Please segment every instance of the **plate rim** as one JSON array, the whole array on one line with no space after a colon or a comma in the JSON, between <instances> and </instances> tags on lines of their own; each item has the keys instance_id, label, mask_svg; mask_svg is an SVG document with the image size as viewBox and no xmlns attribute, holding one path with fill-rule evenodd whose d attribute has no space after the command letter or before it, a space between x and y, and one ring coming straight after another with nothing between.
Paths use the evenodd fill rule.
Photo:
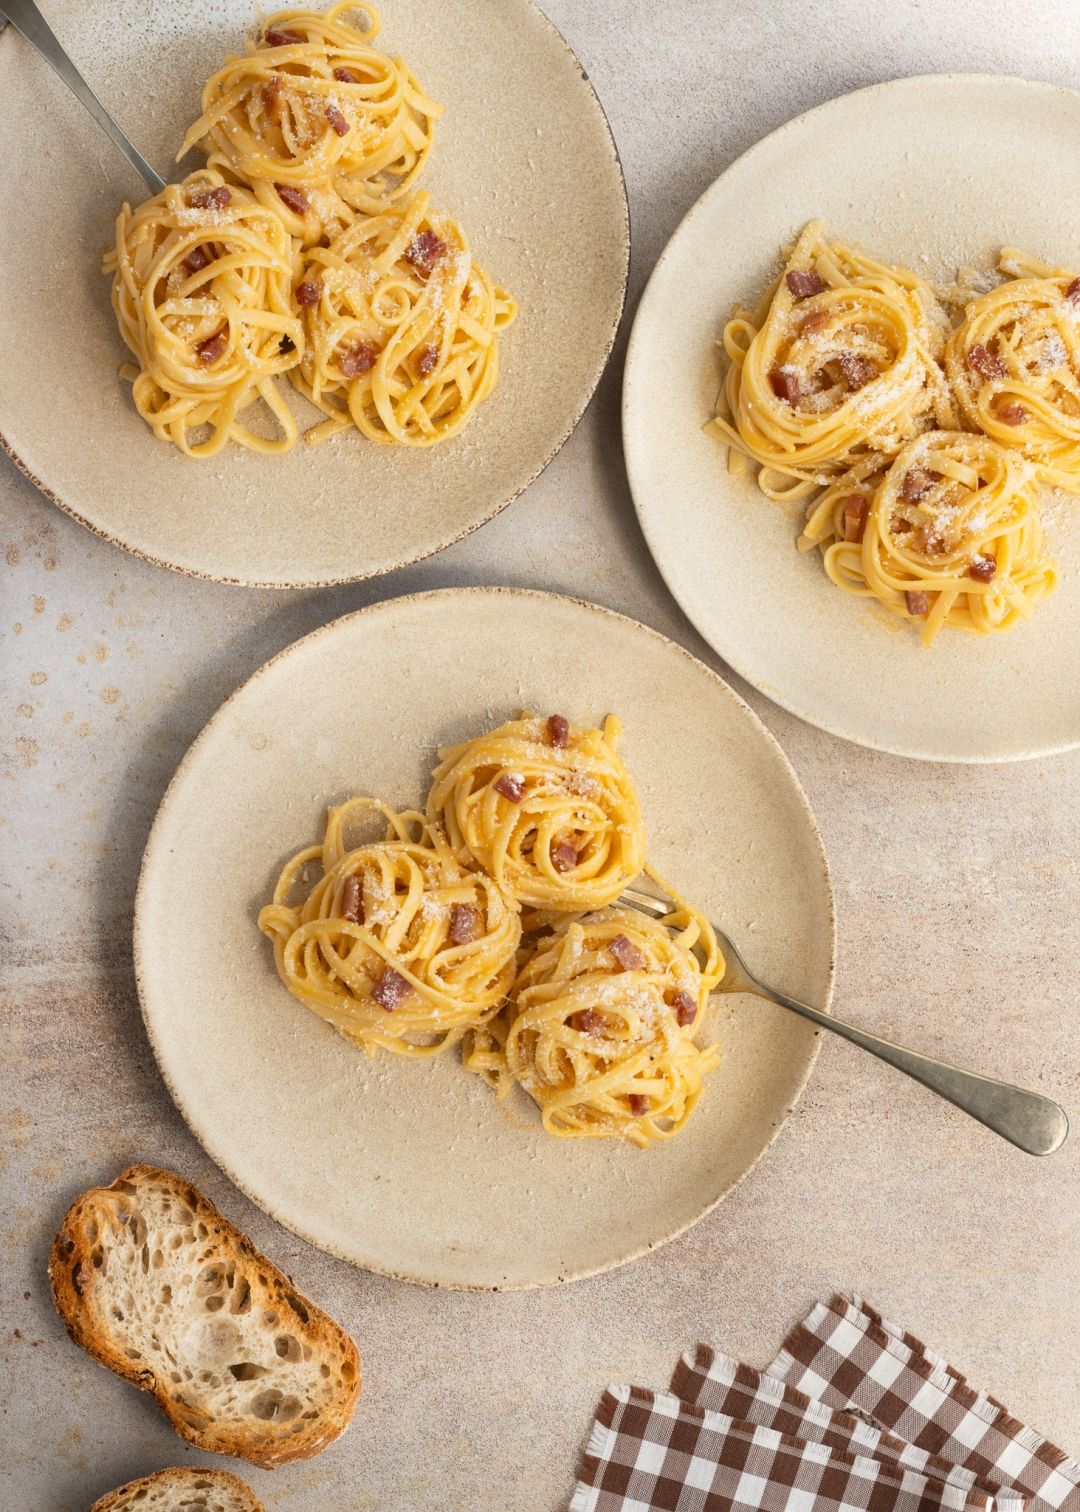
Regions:
<instances>
[{"instance_id":1,"label":"plate rim","mask_svg":"<svg viewBox=\"0 0 1080 1512\"><path fill-rule=\"evenodd\" d=\"M1080 89L1023 76L972 71L948 71L940 73L919 73L880 80L834 96L797 114L763 135L729 163L703 191L676 224L648 278L635 311L627 343L620 406L624 463L636 517L652 558L668 590L695 629L723 663L769 701L814 728L859 747L910 760L955 765L997 765L1053 757L1080 748L1080 729L1074 738L1021 749L978 754L950 753L894 743L874 736L859 736L808 710L795 695L780 694L772 685L762 686L738 654L732 655L730 645L722 644L676 587L669 575L667 555L654 534L639 478L636 484L632 452L630 414L636 395L636 359L643 348L642 318L677 240L726 178L777 138L803 125L809 118L827 112L855 97L918 85L947 86L957 83L1015 87L1073 97L1080 103Z\"/></svg>"},{"instance_id":2,"label":"plate rim","mask_svg":"<svg viewBox=\"0 0 1080 1512\"><path fill-rule=\"evenodd\" d=\"M596 87L568 40L536 0L522 1L541 19L564 49L587 87L603 123L621 189L620 205L622 220L619 245L623 257L617 310L607 342L568 427L525 480L473 524L414 555L408 555L397 561L358 572L328 577L267 581L252 577L225 575L178 564L147 549L128 543L89 519L79 508L59 496L33 469L6 435L0 415L0 447L20 472L52 504L103 541L153 565L193 579L242 588L284 591L328 588L356 582L370 581L429 559L481 529L518 499L552 463L572 436L592 402L610 362L625 316L632 254L632 226L624 165L607 112ZM0 48L4 32L18 36L24 45L31 46L13 24L0 15Z\"/></svg>"},{"instance_id":3,"label":"plate rim","mask_svg":"<svg viewBox=\"0 0 1080 1512\"><path fill-rule=\"evenodd\" d=\"M133 907L132 948L133 968L141 1018L158 1072L173 1103L195 1140L228 1180L274 1222L316 1248L366 1272L436 1290L487 1293L530 1290L567 1284L620 1268L675 1239L704 1219L749 1176L776 1142L798 1104L813 1073L821 1049L822 1031L814 1029L805 1066L786 1107L749 1166L685 1222L609 1261L534 1280L508 1282L500 1285L439 1280L399 1269L362 1262L279 1215L236 1174L226 1154L206 1138L178 1090L163 1057L148 1004L145 964L148 948L145 920L146 900L158 862L166 859L162 828L205 741L250 687L300 648L337 631L347 623L384 614L419 601L510 598L567 604L618 622L671 648L706 674L778 756L808 826L821 876L828 921L828 961L823 1012L830 1014L835 989L838 947L836 898L827 851L815 813L790 758L771 731L735 689L682 644L632 617L570 594L503 585L468 585L433 589L383 599L325 623L281 649L247 677L211 715L183 755L155 811L141 859Z\"/></svg>"}]
</instances>

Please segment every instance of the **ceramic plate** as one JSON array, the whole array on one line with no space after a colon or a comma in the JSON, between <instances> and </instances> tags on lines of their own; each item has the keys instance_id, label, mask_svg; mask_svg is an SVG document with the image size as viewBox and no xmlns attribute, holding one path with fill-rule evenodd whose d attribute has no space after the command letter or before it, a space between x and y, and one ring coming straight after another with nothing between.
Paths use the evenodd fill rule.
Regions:
<instances>
[{"instance_id":1,"label":"ceramic plate","mask_svg":"<svg viewBox=\"0 0 1080 1512\"><path fill-rule=\"evenodd\" d=\"M165 1080L193 1131L234 1182L280 1221L314 1243L368 1269L439 1286L503 1289L558 1282L613 1267L672 1237L702 1216L743 1177L774 1138L808 1078L817 1045L812 1029L753 997L721 1000L718 1016L725 1060L683 1134L646 1152L611 1141L562 1141L544 1133L534 1106L522 1092L504 1105L450 1053L433 1063L368 1058L285 992L255 918L287 856L320 834L327 805L355 792L373 792L402 807L422 803L438 745L492 726L527 705L590 722L613 710L625 720L623 752L640 788L654 863L730 931L767 979L817 1005L829 1002L835 939L827 863L808 803L782 751L743 701L686 651L630 620L569 599L515 590L464 589L393 600L347 617L303 639L263 668L215 716L184 760L162 804L147 848L136 906L135 965L145 1020Z\"/></svg>"},{"instance_id":2,"label":"ceramic plate","mask_svg":"<svg viewBox=\"0 0 1080 1512\"><path fill-rule=\"evenodd\" d=\"M1080 219L1060 176L1080 137L1080 95L1049 85L979 75L904 79L847 95L792 121L759 143L723 174L685 217L656 267L636 316L624 380L624 435L629 478L644 533L667 584L694 625L728 663L767 696L815 725L861 744L914 757L962 761L1002 760L1044 754L1080 744L1080 502L1055 499L1047 510L1048 535L1062 574L1061 586L1029 622L1000 637L943 632L930 652L888 611L837 590L824 574L819 553L800 555L795 547L802 509L771 504L751 479L728 476L726 450L702 430L714 407L722 370L719 337L733 304L755 302L779 267L779 251L812 217L881 260L905 263L932 281L949 282L963 263L987 263L1003 244L1017 245L1051 261L1080 269Z\"/></svg>"},{"instance_id":3,"label":"ceramic plate","mask_svg":"<svg viewBox=\"0 0 1080 1512\"><path fill-rule=\"evenodd\" d=\"M625 290L629 237L625 191L615 147L597 98L568 46L530 0L379 0L384 22L378 45L409 60L425 88L446 107L423 181L435 201L458 215L480 264L517 296L522 314L501 342L501 384L458 438L424 452L377 446L351 434L274 459L235 447L200 463L153 439L116 372L124 355L98 262L121 204L147 194L125 163L37 55L10 27L0 36L0 204L20 207L8 226L0 293L0 328L17 359L0 367L0 440L34 481L64 509L110 540L161 564L217 580L264 586L308 586L365 577L423 558L480 526L532 481L571 433L596 385L615 336ZM230 51L240 50L257 17L249 0L50 0L47 17L99 95L159 171L176 176L173 157L198 107L202 85ZM312 420L319 414L293 394L294 407ZM193 152L182 172L203 161Z\"/></svg>"}]
</instances>

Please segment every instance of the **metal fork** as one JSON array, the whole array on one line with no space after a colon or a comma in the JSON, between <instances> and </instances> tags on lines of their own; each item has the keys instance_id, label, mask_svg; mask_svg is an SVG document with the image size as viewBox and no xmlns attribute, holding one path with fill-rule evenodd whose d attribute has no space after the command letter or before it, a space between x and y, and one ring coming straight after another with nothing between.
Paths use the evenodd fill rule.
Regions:
<instances>
[{"instance_id":1,"label":"metal fork","mask_svg":"<svg viewBox=\"0 0 1080 1512\"><path fill-rule=\"evenodd\" d=\"M713 925L725 959L725 973L716 990L724 994L749 993L768 1000L853 1043L919 1082L1022 1150L1033 1155L1048 1155L1060 1148L1068 1135L1068 1119L1063 1107L1045 1096L966 1070L893 1043L837 1019L768 986L750 971L730 936ZM671 901L634 890L624 890L619 902L661 921L672 910Z\"/></svg>"},{"instance_id":2,"label":"metal fork","mask_svg":"<svg viewBox=\"0 0 1080 1512\"><path fill-rule=\"evenodd\" d=\"M165 188L165 182L140 154L90 88L49 26L34 0L2 0L0 7L0 30L5 17L40 53L126 157L153 194Z\"/></svg>"}]
</instances>

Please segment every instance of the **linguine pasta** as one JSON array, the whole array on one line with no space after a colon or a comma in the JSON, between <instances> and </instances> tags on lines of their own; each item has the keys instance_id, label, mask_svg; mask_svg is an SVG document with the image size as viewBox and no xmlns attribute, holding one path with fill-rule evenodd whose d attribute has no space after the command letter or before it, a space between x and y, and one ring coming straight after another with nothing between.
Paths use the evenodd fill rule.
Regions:
<instances>
[{"instance_id":1,"label":"linguine pasta","mask_svg":"<svg viewBox=\"0 0 1080 1512\"><path fill-rule=\"evenodd\" d=\"M427 97L402 59L394 60L372 46L381 24L374 6L341 0L323 13L306 10L282 10L263 23L259 40L231 59L205 84L201 115L188 132L176 159L199 145L211 165L250 187L260 200L281 214L291 234L307 245L350 222L354 213L379 213L388 201L407 192L421 171L433 144L433 125L443 108ZM367 23L363 31L342 18L357 14Z\"/></svg>"},{"instance_id":2,"label":"linguine pasta","mask_svg":"<svg viewBox=\"0 0 1080 1512\"><path fill-rule=\"evenodd\" d=\"M323 841L299 851L282 869L271 901L259 912L259 927L273 942L278 976L295 997L371 1054L383 1049L414 1058L437 1055L460 1041L465 1064L505 1099L518 1086L538 1105L545 1130L563 1138L621 1138L642 1148L670 1138L684 1127L721 1057L708 1032L708 1001L725 968L712 925L645 866L645 830L635 788L616 750L620 722L610 715L599 728L527 714L441 753L425 812L396 812L371 798L354 798L330 812ZM644 870L673 901L663 920L610 904ZM357 833L374 819L385 822L383 835Z\"/></svg>"},{"instance_id":3,"label":"linguine pasta","mask_svg":"<svg viewBox=\"0 0 1080 1512\"><path fill-rule=\"evenodd\" d=\"M355 220L330 245L311 248L304 257L297 293L302 305L306 336L302 358L290 375L298 388L329 417L307 433L313 443L352 424L372 441L430 447L458 432L498 379L498 333L513 320L517 307L508 292L496 287L472 259L463 233L456 223L431 211L427 194L418 190L409 200Z\"/></svg>"},{"instance_id":4,"label":"linguine pasta","mask_svg":"<svg viewBox=\"0 0 1080 1512\"><path fill-rule=\"evenodd\" d=\"M827 574L840 588L875 599L896 616L922 619L922 641L928 647L944 626L986 634L1027 618L1056 583L1056 572L1046 552L1034 495L1032 466L987 438L963 432L931 432L909 444L885 472L856 491L842 482L825 491L809 513L799 548L821 547Z\"/></svg>"},{"instance_id":5,"label":"linguine pasta","mask_svg":"<svg viewBox=\"0 0 1080 1512\"><path fill-rule=\"evenodd\" d=\"M706 1076L721 1063L717 1045L699 1046L694 1037L701 1031L710 994L723 975L724 964L712 928L701 914L678 899L667 919L659 921L632 910L612 908L581 918L566 918L536 939L515 982L511 1002L500 1017L469 1033L464 1052L466 1066L481 1073L503 1098L516 1083L538 1104L546 1131L564 1138L622 1138L642 1147L673 1137L684 1127L703 1091Z\"/></svg>"},{"instance_id":6,"label":"linguine pasta","mask_svg":"<svg viewBox=\"0 0 1080 1512\"><path fill-rule=\"evenodd\" d=\"M487 876L462 869L441 836L418 813L398 813L370 798L355 798L330 812L322 844L304 848L284 866L271 901L259 914L259 928L273 940L279 977L293 995L370 1054L383 1049L414 1058L440 1054L501 1007L514 975L514 961L521 934L520 916ZM353 845L349 829L375 814L386 820L385 838ZM305 872L314 864L322 874L313 885L305 885Z\"/></svg>"},{"instance_id":7,"label":"linguine pasta","mask_svg":"<svg viewBox=\"0 0 1080 1512\"><path fill-rule=\"evenodd\" d=\"M231 439L264 452L286 452L296 440L297 426L273 379L291 367L303 345L303 330L292 303L293 252L291 240L280 219L243 188L225 185L220 173L205 169L164 190L133 212L125 203L117 220L115 247L104 259L104 270L113 274L112 302L122 337L137 361L121 370L132 383L135 406L157 436L195 457L213 456ZM251 434L238 417L258 399L271 411L281 433L277 440Z\"/></svg>"},{"instance_id":8,"label":"linguine pasta","mask_svg":"<svg viewBox=\"0 0 1080 1512\"><path fill-rule=\"evenodd\" d=\"M723 344L730 363L710 431L729 446L735 458L760 465L758 484L771 499L804 499L837 474L876 465L880 457L894 455L914 434L953 418L947 390L937 364L946 343L947 320L929 285L908 270L877 264L843 243L827 241L820 222L809 222L792 250L784 272L767 293L757 313L737 311L724 329Z\"/></svg>"},{"instance_id":9,"label":"linguine pasta","mask_svg":"<svg viewBox=\"0 0 1080 1512\"><path fill-rule=\"evenodd\" d=\"M428 98L407 65L372 46L380 25L374 4L339 0L322 13L305 9L279 11L262 24L258 38L207 81L201 109L178 154L199 146L209 168L120 216L104 269L113 275L113 302L121 332L136 361L124 370L133 383L136 407L158 436L196 457L213 456L230 438L261 453L283 453L294 445L300 429L275 380L284 375L325 416L306 433L312 443L353 427L380 444L430 447L457 434L497 385L499 371L498 337L518 313L515 301L473 261L465 235L453 217L431 210L427 194L414 186L430 155L440 106ZM271 437L240 422L239 415L259 399L268 408L280 434ZM213 193L200 220L191 194Z\"/></svg>"},{"instance_id":10,"label":"linguine pasta","mask_svg":"<svg viewBox=\"0 0 1080 1512\"><path fill-rule=\"evenodd\" d=\"M1013 249L1002 251L999 267L1009 276L999 285L967 306L962 323L949 340L945 367L965 424L1029 458L1046 481L1071 492L1080 492L1080 278Z\"/></svg>"},{"instance_id":11,"label":"linguine pasta","mask_svg":"<svg viewBox=\"0 0 1080 1512\"><path fill-rule=\"evenodd\" d=\"M601 729L575 726L555 716L546 721L527 714L493 731L441 752L428 800L428 822L440 824L461 863L481 867L518 905L561 913L594 910L614 901L645 864L645 829L636 790L616 748L622 726L610 715Z\"/></svg>"},{"instance_id":12,"label":"linguine pasta","mask_svg":"<svg viewBox=\"0 0 1080 1512\"><path fill-rule=\"evenodd\" d=\"M830 581L917 625L924 647L945 627L992 634L1029 617L1058 581L1039 520L1038 482L1080 491L1080 278L1011 249L1001 253L1002 283L976 298L966 282L937 294L907 269L875 263L841 243L827 241L819 222L810 222L756 312L735 311L722 337L729 362L710 432L728 444L732 472L758 464L757 485L771 500L808 502L800 550L820 549ZM953 331L945 308L961 310Z\"/></svg>"}]
</instances>

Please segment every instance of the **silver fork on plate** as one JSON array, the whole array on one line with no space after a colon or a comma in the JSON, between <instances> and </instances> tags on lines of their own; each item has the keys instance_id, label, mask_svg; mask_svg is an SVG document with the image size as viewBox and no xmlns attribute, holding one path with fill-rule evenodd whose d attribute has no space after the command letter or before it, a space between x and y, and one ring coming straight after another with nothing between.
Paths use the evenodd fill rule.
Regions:
<instances>
[{"instance_id":1,"label":"silver fork on plate","mask_svg":"<svg viewBox=\"0 0 1080 1512\"><path fill-rule=\"evenodd\" d=\"M1058 1103L1037 1093L950 1064L893 1043L826 1014L767 985L750 971L730 936L713 925L725 959L725 973L716 990L722 994L745 993L762 997L857 1045L922 1084L1028 1154L1043 1156L1053 1153L1065 1142L1069 1127L1067 1115ZM671 901L629 888L623 892L618 902L659 920L671 911Z\"/></svg>"},{"instance_id":2,"label":"silver fork on plate","mask_svg":"<svg viewBox=\"0 0 1080 1512\"><path fill-rule=\"evenodd\" d=\"M0 4L0 29L5 18L35 47L130 162L153 194L165 188L165 182L140 154L90 88L49 26L34 0L3 0Z\"/></svg>"}]
</instances>

